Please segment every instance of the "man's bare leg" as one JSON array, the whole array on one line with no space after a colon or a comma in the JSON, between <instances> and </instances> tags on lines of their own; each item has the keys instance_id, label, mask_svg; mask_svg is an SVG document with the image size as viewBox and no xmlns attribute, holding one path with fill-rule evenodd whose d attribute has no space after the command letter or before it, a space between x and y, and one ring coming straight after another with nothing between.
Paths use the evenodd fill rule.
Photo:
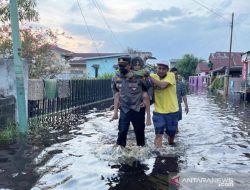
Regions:
<instances>
[{"instance_id":1,"label":"man's bare leg","mask_svg":"<svg viewBox=\"0 0 250 190\"><path fill-rule=\"evenodd\" d=\"M168 141L169 145L173 145L174 143L174 137L168 137Z\"/></svg>"},{"instance_id":2,"label":"man's bare leg","mask_svg":"<svg viewBox=\"0 0 250 190\"><path fill-rule=\"evenodd\" d=\"M161 134L156 134L154 144L155 144L155 148L161 148L162 147L162 143L163 135Z\"/></svg>"},{"instance_id":3,"label":"man's bare leg","mask_svg":"<svg viewBox=\"0 0 250 190\"><path fill-rule=\"evenodd\" d=\"M150 99L147 93L145 91L143 94L143 102L145 106L146 112L146 126L152 125L151 119L150 106Z\"/></svg>"}]
</instances>

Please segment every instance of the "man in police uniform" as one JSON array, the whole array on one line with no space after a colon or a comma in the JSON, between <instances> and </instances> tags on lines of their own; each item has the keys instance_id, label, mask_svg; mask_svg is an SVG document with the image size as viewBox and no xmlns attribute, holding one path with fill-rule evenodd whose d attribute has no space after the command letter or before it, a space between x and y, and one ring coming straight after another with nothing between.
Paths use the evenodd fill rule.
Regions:
<instances>
[{"instance_id":1,"label":"man in police uniform","mask_svg":"<svg viewBox=\"0 0 250 190\"><path fill-rule=\"evenodd\" d=\"M115 77L112 86L113 92L119 94L120 110L120 114L118 127L119 133L118 131L117 145L126 146L127 134L129 128L130 122L132 122L134 129L135 134L138 147L139 146L145 146L145 132L144 134L145 126L145 109L142 105L143 95L142 97L143 91L147 90L150 85L146 81L142 79L137 77L133 77L134 74L130 75L132 58L130 56L118 57L118 63L120 75Z\"/></svg>"}]
</instances>

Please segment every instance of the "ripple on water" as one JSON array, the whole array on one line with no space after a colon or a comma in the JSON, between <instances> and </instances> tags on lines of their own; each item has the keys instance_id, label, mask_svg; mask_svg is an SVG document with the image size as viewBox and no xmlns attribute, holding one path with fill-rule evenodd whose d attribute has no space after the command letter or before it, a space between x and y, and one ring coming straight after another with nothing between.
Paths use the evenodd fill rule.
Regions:
<instances>
[{"instance_id":1,"label":"ripple on water","mask_svg":"<svg viewBox=\"0 0 250 190\"><path fill-rule=\"evenodd\" d=\"M115 145L117 134L117 120L109 122L110 117L112 112L107 111L105 114L98 114L93 111L85 117L89 120L79 127L80 133L66 143L57 144L54 148L56 149L60 148L63 152L57 154L39 169L44 168L44 173L36 187L43 189L49 188L60 189L88 189L95 190L116 189L121 190L137 188L139 190L148 187L163 189L169 185L167 180L169 176L173 175L204 176L210 177L217 176L222 176L226 174L249 174L249 153L248 149L250 144L248 132L248 120L241 116L250 112L241 110L238 114L236 109L242 109L241 105L235 108L228 103L223 103L221 99L201 93L188 96L190 111L188 115L183 114L183 120L179 123L180 131L176 138L176 142L175 146L169 146L164 138L163 148L159 149L155 149L153 145L154 139L154 131L153 126L146 127L146 147L138 147L135 143L135 137L132 129L129 130L127 144L126 148ZM243 184L249 180L242 179L238 181ZM162 187L158 184L164 184ZM191 187L189 189L196 189Z\"/></svg>"}]
</instances>

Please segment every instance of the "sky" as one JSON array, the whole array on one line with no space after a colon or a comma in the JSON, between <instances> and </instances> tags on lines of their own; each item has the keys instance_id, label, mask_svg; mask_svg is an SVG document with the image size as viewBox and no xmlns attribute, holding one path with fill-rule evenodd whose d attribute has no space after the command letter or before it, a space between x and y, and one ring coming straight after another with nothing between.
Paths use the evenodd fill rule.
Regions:
<instances>
[{"instance_id":1,"label":"sky","mask_svg":"<svg viewBox=\"0 0 250 190\"><path fill-rule=\"evenodd\" d=\"M47 0L37 0L37 10L40 16L40 20L36 25L65 32L72 39L66 38L61 38L58 43L59 47L75 52L110 53L121 53L126 51L128 47L140 51L151 52L158 59L164 60L177 59L181 58L184 54L193 54L195 57L207 60L210 53L214 53L218 51L229 51L230 43L230 30L232 18L232 14L234 11L234 23L232 43L232 51L237 52L245 52L250 50L250 5L249 0L148 0Z\"/></svg>"}]
</instances>

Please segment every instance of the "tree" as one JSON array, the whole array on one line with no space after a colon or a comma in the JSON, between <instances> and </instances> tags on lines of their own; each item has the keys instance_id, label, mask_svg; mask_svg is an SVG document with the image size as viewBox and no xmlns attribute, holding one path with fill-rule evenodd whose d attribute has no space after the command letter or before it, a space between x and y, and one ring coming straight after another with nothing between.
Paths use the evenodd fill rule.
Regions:
<instances>
[{"instance_id":1,"label":"tree","mask_svg":"<svg viewBox=\"0 0 250 190\"><path fill-rule=\"evenodd\" d=\"M52 50L52 46L53 47L57 45L57 39L59 35L65 35L62 33L54 32L49 29L46 30L41 28L35 29L29 27L20 30L21 44L21 57L26 59L29 69L29 78L53 78L56 74L60 73L65 65L60 60ZM0 28L1 33L0 34L0 55L4 56L5 58L9 58L12 54L12 43L10 27Z\"/></svg>"},{"instance_id":2,"label":"tree","mask_svg":"<svg viewBox=\"0 0 250 190\"><path fill-rule=\"evenodd\" d=\"M63 69L65 65L65 62L62 62L59 57L57 57L55 53L52 50L53 47L57 45L57 40L59 35L64 35L61 33L51 31L53 30L48 29L46 30L41 28L36 30L32 30L32 28L26 28L21 31L22 33L22 57L24 57L27 61L29 65L29 78L54 78L56 74L60 74Z\"/></svg>"},{"instance_id":3,"label":"tree","mask_svg":"<svg viewBox=\"0 0 250 190\"><path fill-rule=\"evenodd\" d=\"M20 22L29 21L38 21L38 17L39 15L37 11L35 10L36 4L36 0L17 0L18 10L19 20ZM9 23L10 19L9 4L9 0L0 0L0 21L5 24L8 23Z\"/></svg>"},{"instance_id":4,"label":"tree","mask_svg":"<svg viewBox=\"0 0 250 190\"><path fill-rule=\"evenodd\" d=\"M55 54L50 47L57 46L58 36L61 35L65 36L64 33L54 32L49 29L44 29L40 28L36 29L29 27L24 28L20 27L21 49L21 57L26 59L28 64L29 70L29 78L53 78L56 74L60 73L65 65L61 61ZM9 58L12 54L12 48L11 28L9 23L10 19L9 6L9 0L0 0L1 5L0 10L0 58L2 57ZM19 22L30 21L38 21L38 13L35 9L36 5L36 0L17 0L19 15Z\"/></svg>"},{"instance_id":5,"label":"tree","mask_svg":"<svg viewBox=\"0 0 250 190\"><path fill-rule=\"evenodd\" d=\"M186 79L188 79L188 77L194 75L195 73L196 67L200 60L192 55L193 54L187 54L183 56L182 59L178 60L176 65L176 69L177 68L179 73Z\"/></svg>"}]
</instances>

